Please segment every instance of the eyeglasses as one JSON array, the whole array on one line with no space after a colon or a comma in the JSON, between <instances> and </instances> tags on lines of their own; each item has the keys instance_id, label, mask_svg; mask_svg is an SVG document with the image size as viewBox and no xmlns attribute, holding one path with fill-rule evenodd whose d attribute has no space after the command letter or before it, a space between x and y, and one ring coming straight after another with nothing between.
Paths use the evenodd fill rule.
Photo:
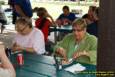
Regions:
<instances>
[{"instance_id":1,"label":"eyeglasses","mask_svg":"<svg viewBox=\"0 0 115 77\"><path fill-rule=\"evenodd\" d=\"M19 29L17 28L15 29L19 32L23 32L27 27L26 25L23 29Z\"/></svg>"},{"instance_id":2,"label":"eyeglasses","mask_svg":"<svg viewBox=\"0 0 115 77\"><path fill-rule=\"evenodd\" d=\"M80 32L84 30L85 29L72 29L73 32L77 32L75 31Z\"/></svg>"}]
</instances>

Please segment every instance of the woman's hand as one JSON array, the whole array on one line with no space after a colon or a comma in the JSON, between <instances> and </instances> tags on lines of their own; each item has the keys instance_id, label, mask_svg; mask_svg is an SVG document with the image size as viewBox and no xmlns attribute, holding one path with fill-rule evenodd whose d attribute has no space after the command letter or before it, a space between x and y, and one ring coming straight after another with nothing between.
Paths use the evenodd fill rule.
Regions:
<instances>
[{"instance_id":1,"label":"woman's hand","mask_svg":"<svg viewBox=\"0 0 115 77\"><path fill-rule=\"evenodd\" d=\"M16 44L14 44L12 49L14 50L12 51L22 51L24 48L21 46L15 43Z\"/></svg>"},{"instance_id":2,"label":"woman's hand","mask_svg":"<svg viewBox=\"0 0 115 77\"><path fill-rule=\"evenodd\" d=\"M89 53L85 51L76 51L73 55L73 59L75 59L81 56L86 55L84 56L89 56Z\"/></svg>"},{"instance_id":3,"label":"woman's hand","mask_svg":"<svg viewBox=\"0 0 115 77\"><path fill-rule=\"evenodd\" d=\"M69 64L69 61L67 60L62 60L62 65Z\"/></svg>"},{"instance_id":4,"label":"woman's hand","mask_svg":"<svg viewBox=\"0 0 115 77\"><path fill-rule=\"evenodd\" d=\"M57 48L56 53L62 56L63 58L63 59L67 60L67 57L65 49L64 49L60 47L61 48Z\"/></svg>"}]
</instances>

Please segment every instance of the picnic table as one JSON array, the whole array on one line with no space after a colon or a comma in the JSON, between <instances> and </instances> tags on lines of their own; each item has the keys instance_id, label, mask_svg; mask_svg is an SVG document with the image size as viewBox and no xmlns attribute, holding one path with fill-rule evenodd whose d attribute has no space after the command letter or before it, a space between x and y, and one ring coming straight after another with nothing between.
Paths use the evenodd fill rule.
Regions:
<instances>
[{"instance_id":1,"label":"picnic table","mask_svg":"<svg viewBox=\"0 0 115 77\"><path fill-rule=\"evenodd\" d=\"M74 74L70 72L64 70L64 68L61 68L63 69L57 71L55 65L55 61L53 57L51 56L40 55L29 53L23 53L24 57L24 65L20 66L18 66L16 58L17 54L12 55L10 58L11 61L16 71L16 77L95 77L95 75L90 73L81 74L79 73ZM81 64L86 67L86 71L92 71L96 70L96 66L95 65L85 64Z\"/></svg>"}]
</instances>

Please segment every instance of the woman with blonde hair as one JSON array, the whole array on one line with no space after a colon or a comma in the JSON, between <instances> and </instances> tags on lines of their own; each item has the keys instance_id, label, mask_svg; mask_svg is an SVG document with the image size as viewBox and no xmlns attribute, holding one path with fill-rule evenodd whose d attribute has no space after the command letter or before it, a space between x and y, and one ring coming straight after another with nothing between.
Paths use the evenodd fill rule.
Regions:
<instances>
[{"instance_id":1,"label":"woman with blonde hair","mask_svg":"<svg viewBox=\"0 0 115 77\"><path fill-rule=\"evenodd\" d=\"M97 45L97 38L95 36L91 35L90 34L86 32L87 26L87 25L84 19L77 19L73 21L72 25L73 29L73 33L71 33L64 37L64 39L57 44L54 49L55 53L56 54L60 55L64 60L63 63L68 63L69 59L72 59L78 61L76 62L81 62L85 63L92 64L96 65L96 61Z\"/></svg>"}]
</instances>

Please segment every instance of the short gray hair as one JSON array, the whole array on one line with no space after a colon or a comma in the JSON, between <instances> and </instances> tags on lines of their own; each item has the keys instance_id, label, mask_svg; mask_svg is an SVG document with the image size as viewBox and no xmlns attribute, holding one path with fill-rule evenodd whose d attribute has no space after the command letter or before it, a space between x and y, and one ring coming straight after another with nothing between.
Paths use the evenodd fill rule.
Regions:
<instances>
[{"instance_id":1,"label":"short gray hair","mask_svg":"<svg viewBox=\"0 0 115 77\"><path fill-rule=\"evenodd\" d=\"M20 24L28 26L31 28L32 28L32 20L24 17L20 17L18 20L17 18L16 25L20 25Z\"/></svg>"},{"instance_id":2,"label":"short gray hair","mask_svg":"<svg viewBox=\"0 0 115 77\"><path fill-rule=\"evenodd\" d=\"M74 26L78 26L82 28L82 29L87 28L87 25L85 19L79 18L80 19L75 19L72 24L73 28Z\"/></svg>"}]
</instances>

